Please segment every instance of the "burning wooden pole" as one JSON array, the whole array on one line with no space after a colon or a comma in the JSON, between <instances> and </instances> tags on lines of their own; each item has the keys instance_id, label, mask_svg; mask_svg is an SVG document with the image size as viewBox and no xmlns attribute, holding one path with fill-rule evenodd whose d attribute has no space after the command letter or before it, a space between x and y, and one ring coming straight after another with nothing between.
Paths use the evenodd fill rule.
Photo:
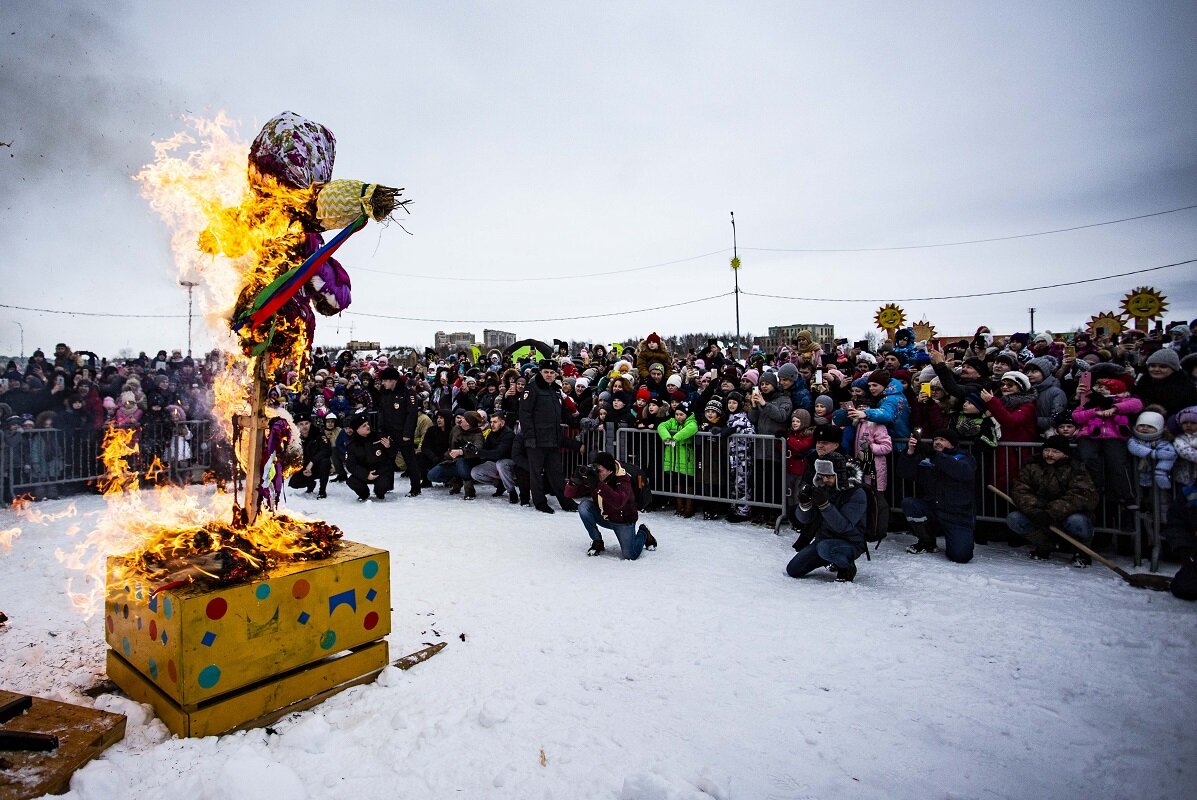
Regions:
<instances>
[{"instance_id":1,"label":"burning wooden pole","mask_svg":"<svg viewBox=\"0 0 1197 800\"><path fill-rule=\"evenodd\" d=\"M234 446L235 460L245 459L241 465L245 475L244 491L239 499L240 507L234 511L237 518L234 522L246 527L252 526L256 520L261 500L261 491L263 458L269 424L265 411L269 383L265 374L265 356L255 359L250 392L249 413L236 415L234 429L246 437L243 457Z\"/></svg>"}]
</instances>

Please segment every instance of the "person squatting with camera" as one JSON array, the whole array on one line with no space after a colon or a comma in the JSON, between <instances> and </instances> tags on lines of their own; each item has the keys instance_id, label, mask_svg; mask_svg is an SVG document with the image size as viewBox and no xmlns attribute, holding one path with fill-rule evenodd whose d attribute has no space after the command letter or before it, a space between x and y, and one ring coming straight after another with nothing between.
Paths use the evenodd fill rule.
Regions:
<instances>
[{"instance_id":1,"label":"person squatting with camera","mask_svg":"<svg viewBox=\"0 0 1197 800\"><path fill-rule=\"evenodd\" d=\"M813 537L810 543L801 548L788 564L786 570L791 577L801 577L824 565L833 570L837 581L852 582L857 574L856 559L866 551L867 499L861 484L861 474L858 466L841 454L832 452L814 460L813 478L799 487L796 517L804 527L803 540Z\"/></svg>"},{"instance_id":2,"label":"person squatting with camera","mask_svg":"<svg viewBox=\"0 0 1197 800\"><path fill-rule=\"evenodd\" d=\"M635 493L631 479L621 464L611 454L604 451L596 454L592 463L580 465L565 486L565 496L577 502L578 515L592 540L587 555L598 556L606 550L599 527L613 530L620 544L621 558L628 560L636 560L644 549L656 550L657 542L647 527L641 523L637 528L638 512Z\"/></svg>"}]
</instances>

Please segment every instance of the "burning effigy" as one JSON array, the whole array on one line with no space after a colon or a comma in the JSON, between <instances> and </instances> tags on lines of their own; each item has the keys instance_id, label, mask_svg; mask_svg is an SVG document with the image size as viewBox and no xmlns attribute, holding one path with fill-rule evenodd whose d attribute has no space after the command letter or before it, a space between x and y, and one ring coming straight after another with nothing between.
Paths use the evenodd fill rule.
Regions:
<instances>
[{"instance_id":1,"label":"burning effigy","mask_svg":"<svg viewBox=\"0 0 1197 800\"><path fill-rule=\"evenodd\" d=\"M300 465L289 447L293 425L285 412L267 407L267 389L281 374L307 374L317 314L334 315L351 302L350 276L332 255L369 221L384 222L406 206L401 189L333 177L335 138L326 127L287 111L269 120L247 149L230 135L228 120L194 121L198 137L183 133L155 145L157 159L137 176L145 196L172 229L172 247L181 278L200 289L201 307L223 336L229 354L225 372L218 380L214 413L234 451L234 493L199 493L171 485L142 490L143 474L136 469L136 432L112 428L104 443L106 513L76 551L59 557L95 576L96 561L103 559L103 605L110 677L132 697L152 704L171 730L180 735L206 735L254 724L315 702L340 688L369 679L386 664L390 615L389 553L344 539L335 525L279 511L285 476ZM76 604L89 607L93 596L78 592Z\"/></svg>"}]
</instances>

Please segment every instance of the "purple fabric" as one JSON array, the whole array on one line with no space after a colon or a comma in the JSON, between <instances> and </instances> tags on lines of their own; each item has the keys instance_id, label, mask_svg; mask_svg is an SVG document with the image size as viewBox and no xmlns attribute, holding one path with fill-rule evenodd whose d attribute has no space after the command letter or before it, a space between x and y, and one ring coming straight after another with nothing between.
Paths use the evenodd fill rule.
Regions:
<instances>
[{"instance_id":1,"label":"purple fabric","mask_svg":"<svg viewBox=\"0 0 1197 800\"><path fill-rule=\"evenodd\" d=\"M324 126L288 111L278 115L266 123L252 144L249 156L251 180L255 172L270 176L291 187L302 189L315 182L331 181L335 154L335 136Z\"/></svg>"}]
</instances>

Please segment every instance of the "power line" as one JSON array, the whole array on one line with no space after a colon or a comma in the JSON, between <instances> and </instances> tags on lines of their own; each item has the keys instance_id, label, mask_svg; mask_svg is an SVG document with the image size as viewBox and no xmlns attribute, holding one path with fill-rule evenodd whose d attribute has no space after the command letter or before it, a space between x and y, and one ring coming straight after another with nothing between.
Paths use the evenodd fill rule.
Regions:
<instances>
[{"instance_id":1,"label":"power line","mask_svg":"<svg viewBox=\"0 0 1197 800\"><path fill-rule=\"evenodd\" d=\"M494 283L568 280L624 274L655 269L667 266L689 262L728 252L728 247L723 249L689 257L643 266L610 271L578 274L523 277L465 277L401 273L357 267L353 271L371 272L396 277L432 280L468 282L490 282Z\"/></svg>"},{"instance_id":2,"label":"power line","mask_svg":"<svg viewBox=\"0 0 1197 800\"><path fill-rule=\"evenodd\" d=\"M805 248L776 248L746 247L746 250L772 252L821 253L854 252L878 252L949 247L993 242L1035 237L1110 225L1180 212L1197 208L1197 204L1135 216L1112 220L1044 231L972 240L927 244L881 247L851 248L825 248L821 249Z\"/></svg>"},{"instance_id":3,"label":"power line","mask_svg":"<svg viewBox=\"0 0 1197 800\"><path fill-rule=\"evenodd\" d=\"M347 315L406 321L444 323L479 324L515 324L566 321L601 318L648 312L694 304L728 296L734 293L729 291L721 294L674 303L638 309L587 315L573 315L566 317L530 319L498 319L484 320L419 318L349 311L343 312Z\"/></svg>"},{"instance_id":4,"label":"power line","mask_svg":"<svg viewBox=\"0 0 1197 800\"><path fill-rule=\"evenodd\" d=\"M1184 261L1138 270L1079 280L1025 288L943 296L896 298L892 297L876 298L825 298L785 296L744 291L743 294L758 297L815 302L912 302L983 297L1011 294L1057 288L1146 273L1178 266L1197 263L1197 258Z\"/></svg>"},{"instance_id":5,"label":"power line","mask_svg":"<svg viewBox=\"0 0 1197 800\"><path fill-rule=\"evenodd\" d=\"M100 317L141 319L177 319L186 318L188 314L147 315L143 314L125 314L101 312L83 312L18 306L16 305L0 304L0 308L73 316Z\"/></svg>"}]
</instances>

